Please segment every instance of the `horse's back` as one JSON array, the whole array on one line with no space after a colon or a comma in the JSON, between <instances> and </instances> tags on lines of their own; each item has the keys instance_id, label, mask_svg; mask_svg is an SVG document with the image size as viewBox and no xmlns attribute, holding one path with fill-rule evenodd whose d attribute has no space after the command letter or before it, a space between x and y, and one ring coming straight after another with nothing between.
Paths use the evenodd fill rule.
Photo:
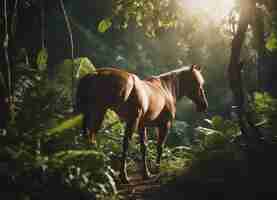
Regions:
<instances>
[{"instance_id":1,"label":"horse's back","mask_svg":"<svg viewBox=\"0 0 277 200\"><path fill-rule=\"evenodd\" d=\"M133 81L132 74L120 69L112 68L99 68L94 72L85 76L80 79L77 89L77 104L89 104L97 106L115 106L118 104L122 103L127 100L127 99L130 94L134 84Z\"/></svg>"}]
</instances>

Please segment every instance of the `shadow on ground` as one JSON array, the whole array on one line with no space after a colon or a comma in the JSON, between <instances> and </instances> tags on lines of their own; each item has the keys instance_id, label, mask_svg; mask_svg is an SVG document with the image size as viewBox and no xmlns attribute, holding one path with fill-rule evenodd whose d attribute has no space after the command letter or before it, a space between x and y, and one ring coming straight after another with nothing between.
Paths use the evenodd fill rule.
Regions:
<instances>
[{"instance_id":1,"label":"shadow on ground","mask_svg":"<svg viewBox=\"0 0 277 200\"><path fill-rule=\"evenodd\" d=\"M222 160L199 161L198 164L197 169L192 167L186 173L167 184L162 186L156 191L148 193L146 192L144 197L141 199L153 199L166 200L171 199L177 200L185 199L192 200L199 199L203 200L207 199L211 200L216 199L248 200L262 199L260 200L273 199L276 193L277 195L277 155L276 157L277 149L277 143L262 143L249 147L244 147L243 151L245 156L244 159L239 162L235 162L231 160L227 160L221 159Z\"/></svg>"}]
</instances>

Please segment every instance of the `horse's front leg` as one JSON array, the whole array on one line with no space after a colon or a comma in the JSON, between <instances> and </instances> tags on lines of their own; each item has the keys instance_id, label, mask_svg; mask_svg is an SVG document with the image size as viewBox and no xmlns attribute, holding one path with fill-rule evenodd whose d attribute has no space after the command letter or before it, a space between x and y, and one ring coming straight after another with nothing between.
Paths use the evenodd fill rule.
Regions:
<instances>
[{"instance_id":1,"label":"horse's front leg","mask_svg":"<svg viewBox=\"0 0 277 200\"><path fill-rule=\"evenodd\" d=\"M129 143L129 139L131 139L133 132L136 131L139 123L140 117L141 116L139 113L138 117L133 120L128 121L126 125L126 130L124 135L123 144L123 149L121 165L120 172L120 178L123 183L129 183L129 180L127 174L126 158L128 150Z\"/></svg>"},{"instance_id":2,"label":"horse's front leg","mask_svg":"<svg viewBox=\"0 0 277 200\"><path fill-rule=\"evenodd\" d=\"M139 129L140 141L142 157L143 167L142 171L143 179L148 179L152 176L151 175L148 168L147 161L147 135L146 128L144 127L140 127Z\"/></svg>"},{"instance_id":3,"label":"horse's front leg","mask_svg":"<svg viewBox=\"0 0 277 200\"><path fill-rule=\"evenodd\" d=\"M160 170L160 163L163 150L163 147L167 137L169 128L170 128L171 124L170 120L169 122L166 123L162 125L158 128L157 137L157 160L156 158L157 172L161 171Z\"/></svg>"}]
</instances>

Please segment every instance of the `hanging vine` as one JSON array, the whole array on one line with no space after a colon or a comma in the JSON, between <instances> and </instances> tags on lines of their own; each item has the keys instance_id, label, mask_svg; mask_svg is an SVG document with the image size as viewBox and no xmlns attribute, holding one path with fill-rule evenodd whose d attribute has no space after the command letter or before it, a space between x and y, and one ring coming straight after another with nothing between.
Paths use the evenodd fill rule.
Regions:
<instances>
[{"instance_id":1,"label":"hanging vine","mask_svg":"<svg viewBox=\"0 0 277 200\"><path fill-rule=\"evenodd\" d=\"M17 13L18 1L19 0L15 0L13 11L13 14L11 20L11 32L12 36L14 36L16 32Z\"/></svg>"},{"instance_id":2,"label":"hanging vine","mask_svg":"<svg viewBox=\"0 0 277 200\"><path fill-rule=\"evenodd\" d=\"M8 23L7 6L7 0L4 0L4 19L5 35L3 43L3 47L4 51L5 60L7 68L6 70L7 74L6 73L7 81L6 79L7 83L6 84L7 88L8 100L10 104L12 103L11 100L12 100L11 95L11 68L9 56L8 50L9 44L9 36Z\"/></svg>"},{"instance_id":3,"label":"hanging vine","mask_svg":"<svg viewBox=\"0 0 277 200\"><path fill-rule=\"evenodd\" d=\"M66 24L70 40L71 52L72 68L72 75L71 73L72 79L72 104L74 101L74 76L75 72L74 59L74 49L73 36L71 27L70 23L69 18L66 11L63 0L60 0L60 4L62 9Z\"/></svg>"}]
</instances>

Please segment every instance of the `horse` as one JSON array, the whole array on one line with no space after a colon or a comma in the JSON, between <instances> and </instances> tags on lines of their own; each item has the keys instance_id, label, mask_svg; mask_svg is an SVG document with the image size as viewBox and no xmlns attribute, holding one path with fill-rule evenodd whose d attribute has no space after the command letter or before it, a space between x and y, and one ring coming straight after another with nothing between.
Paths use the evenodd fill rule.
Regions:
<instances>
[{"instance_id":1,"label":"horse","mask_svg":"<svg viewBox=\"0 0 277 200\"><path fill-rule=\"evenodd\" d=\"M152 76L141 80L137 75L118 68L99 68L94 72L85 76L79 80L76 93L76 109L83 114L83 132L88 135L89 143L96 144L96 133L100 128L107 109L110 109L116 112L120 119L126 123L123 142L123 150L119 177L123 183L128 183L129 179L126 170L126 154L128 150L129 141L132 137L133 133L137 131L139 135L143 165L142 175L144 179L151 177L146 161L147 143L147 127L156 127L157 131L157 156L156 161L157 167L159 167L161 159L164 144L168 135L168 131L176 115L176 102L182 97L186 96L193 101L196 106L197 111L202 112L206 111L208 104L205 92L203 87L204 83L204 79L201 73L201 69L197 65L185 66L156 76Z\"/></svg>"}]
</instances>

